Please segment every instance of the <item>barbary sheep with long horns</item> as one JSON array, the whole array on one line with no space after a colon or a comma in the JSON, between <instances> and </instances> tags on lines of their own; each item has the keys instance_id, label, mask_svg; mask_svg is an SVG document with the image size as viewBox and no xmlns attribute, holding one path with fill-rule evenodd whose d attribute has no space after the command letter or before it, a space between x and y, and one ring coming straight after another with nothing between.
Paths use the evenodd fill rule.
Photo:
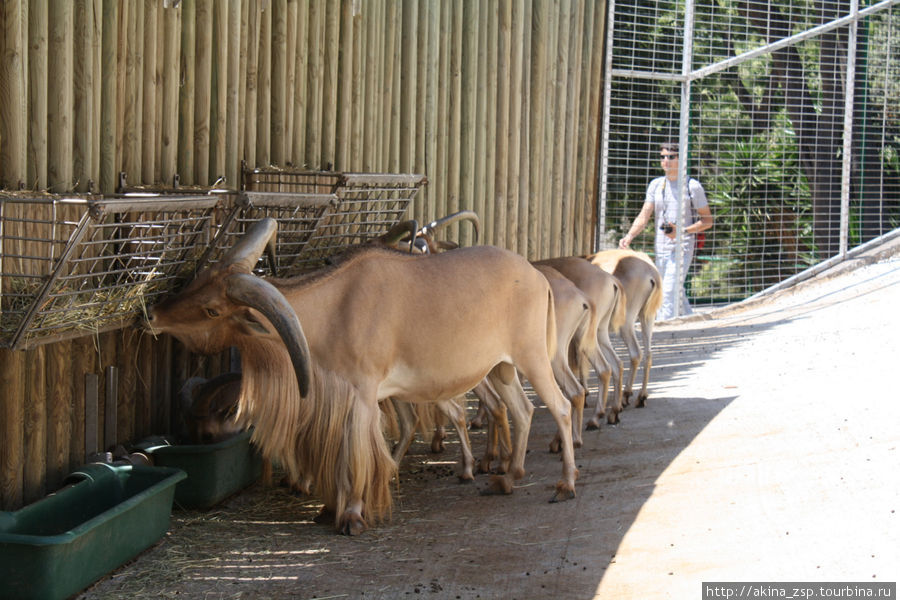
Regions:
<instances>
[{"instance_id":1,"label":"barbary sheep with long horns","mask_svg":"<svg viewBox=\"0 0 900 600\"><path fill-rule=\"evenodd\" d=\"M516 377L516 368L527 378L553 416L562 439L563 471L553 499L574 497L576 476L569 404L555 383L550 362L555 336L553 300L547 280L522 257L497 247L481 246L421 257L377 247L361 247L330 268L290 279L262 279L251 272L263 250L273 244L278 222L263 218L218 263L200 273L181 293L150 308L147 326L154 333L171 333L194 352L215 353L234 345L242 352L243 374L238 420L254 425L254 439L265 457L280 463L294 482L308 475L339 530L354 535L389 514L392 502L390 481L396 469L381 431L378 401L388 398L411 402L437 402L467 392L487 376L509 409L514 426L513 455L509 473L491 478L494 490L510 493L513 480L524 477L524 462L533 407Z\"/></svg>"}]
</instances>

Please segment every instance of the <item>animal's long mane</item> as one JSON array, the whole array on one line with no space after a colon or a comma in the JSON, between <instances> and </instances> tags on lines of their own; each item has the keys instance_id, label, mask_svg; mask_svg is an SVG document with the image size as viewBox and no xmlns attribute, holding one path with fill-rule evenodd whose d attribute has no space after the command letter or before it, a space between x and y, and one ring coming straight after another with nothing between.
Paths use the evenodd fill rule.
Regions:
<instances>
[{"instance_id":1,"label":"animal's long mane","mask_svg":"<svg viewBox=\"0 0 900 600\"><path fill-rule=\"evenodd\" d=\"M362 497L365 509L364 518L376 521L390 515L392 501L390 483L395 474L396 466L388 451L377 406L368 406L351 384L312 363L310 391L306 398L300 398L293 367L286 349L279 341L254 338L242 347L243 375L238 414L239 423L254 425L253 441L260 449L263 456L282 465L292 483L298 484L305 480L311 481L315 491L337 518L344 512L351 497Z\"/></svg>"}]
</instances>

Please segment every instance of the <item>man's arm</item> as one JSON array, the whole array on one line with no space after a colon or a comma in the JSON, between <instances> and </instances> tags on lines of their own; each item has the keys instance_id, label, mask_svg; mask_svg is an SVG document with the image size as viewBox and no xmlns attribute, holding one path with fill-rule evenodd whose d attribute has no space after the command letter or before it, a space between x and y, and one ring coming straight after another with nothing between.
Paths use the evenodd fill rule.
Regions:
<instances>
[{"instance_id":1,"label":"man's arm","mask_svg":"<svg viewBox=\"0 0 900 600\"><path fill-rule=\"evenodd\" d=\"M646 201L643 206L640 212L635 219L631 227L624 237L619 241L619 247L623 249L627 249L633 240L646 226L652 217L654 210L654 201Z\"/></svg>"}]
</instances>

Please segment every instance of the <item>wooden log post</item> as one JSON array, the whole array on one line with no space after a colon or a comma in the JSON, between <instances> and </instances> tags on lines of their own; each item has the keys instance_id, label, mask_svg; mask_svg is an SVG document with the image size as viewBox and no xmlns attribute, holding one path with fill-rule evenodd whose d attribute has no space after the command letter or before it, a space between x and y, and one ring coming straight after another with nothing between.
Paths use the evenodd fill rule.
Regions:
<instances>
[{"instance_id":1,"label":"wooden log post","mask_svg":"<svg viewBox=\"0 0 900 600\"><path fill-rule=\"evenodd\" d=\"M364 60L360 61L365 67L364 78L364 89L360 95L361 109L361 160L360 165L363 171L372 172L378 170L380 150L379 136L383 133L379 126L379 120L382 115L382 105L383 97L381 87L383 79L378 75L383 72L384 64L382 55L384 35L381 25L383 17L384 1L379 0L369 6L364 16L365 40Z\"/></svg>"},{"instance_id":2,"label":"wooden log post","mask_svg":"<svg viewBox=\"0 0 900 600\"><path fill-rule=\"evenodd\" d=\"M552 232L559 231L560 224L559 219L558 202L553 196L553 176L555 137L554 117L556 104L555 97L551 92L552 87L546 87L557 78L557 68L558 14L556 10L548 10L545 29L547 60L546 67L547 83L545 87L547 99L545 108L543 138L541 145L543 149L543 184L540 190L540 200L544 205L540 229L541 257L559 256L552 247Z\"/></svg>"},{"instance_id":3,"label":"wooden log post","mask_svg":"<svg viewBox=\"0 0 900 600\"><path fill-rule=\"evenodd\" d=\"M581 242L581 222L576 220L576 184L578 136L578 103L581 93L582 36L584 13L584 3L578 3L572 7L569 26L566 81L566 104L564 125L565 131L565 145L564 149L565 163L563 174L563 193L568 203L566 207L564 231L569 232L564 236L563 255L574 255L577 243Z\"/></svg>"},{"instance_id":4,"label":"wooden log post","mask_svg":"<svg viewBox=\"0 0 900 600\"><path fill-rule=\"evenodd\" d=\"M477 36L478 40L476 86L477 91L474 103L474 169L473 208L486 226L486 202L488 153L486 149L488 124L487 107L488 90L487 79L488 58L487 21L488 11L487 2L480 2L477 6L479 27ZM487 235L484 226L481 234L480 243L487 244L492 237Z\"/></svg>"},{"instance_id":5,"label":"wooden log post","mask_svg":"<svg viewBox=\"0 0 900 600\"><path fill-rule=\"evenodd\" d=\"M258 165L257 156L257 108L259 77L259 51L260 17L261 11L257 0L249 0L248 19L246 47L247 56L246 63L246 84L245 103L242 112L245 129L244 135L243 156L246 162L251 168Z\"/></svg>"},{"instance_id":6,"label":"wooden log post","mask_svg":"<svg viewBox=\"0 0 900 600\"><path fill-rule=\"evenodd\" d=\"M72 162L73 132L72 126L73 116L72 100L73 96L73 12L71 2L54 3L49 13L48 28L48 50L53 59L48 65L47 108L47 140L48 144L47 185L51 190L60 193L72 190L73 160Z\"/></svg>"},{"instance_id":7,"label":"wooden log post","mask_svg":"<svg viewBox=\"0 0 900 600\"><path fill-rule=\"evenodd\" d=\"M24 352L0 349L0 441L0 509L10 511L18 509L24 503L24 433L25 411L25 371L26 357Z\"/></svg>"},{"instance_id":8,"label":"wooden log post","mask_svg":"<svg viewBox=\"0 0 900 600\"><path fill-rule=\"evenodd\" d=\"M241 49L242 13L242 0L228 0L227 29L227 76L225 108L226 112L224 140L225 155L224 160L224 173L229 188L238 189L241 183L240 162L241 153L240 120L240 99L242 63Z\"/></svg>"},{"instance_id":9,"label":"wooden log post","mask_svg":"<svg viewBox=\"0 0 900 600\"><path fill-rule=\"evenodd\" d=\"M486 159L485 180L485 213L484 218L485 228L485 244L502 244L502 240L496 237L496 231L493 223L496 217L496 171L497 155L498 115L498 50L499 3L494 2L486 2L486 47L487 51L486 64L486 78L487 94L484 107L487 128L486 132L485 155Z\"/></svg>"},{"instance_id":10,"label":"wooden log post","mask_svg":"<svg viewBox=\"0 0 900 600\"><path fill-rule=\"evenodd\" d=\"M142 160L141 183L146 184L155 183L157 153L156 148L158 123L157 118L157 102L159 94L157 74L157 39L158 20L160 3L154 0L144 0L144 14L142 107L140 111L142 115Z\"/></svg>"},{"instance_id":11,"label":"wooden log post","mask_svg":"<svg viewBox=\"0 0 900 600\"><path fill-rule=\"evenodd\" d=\"M70 364L72 357L74 344L70 342L59 342L47 346L47 364L45 385L47 390L48 421L47 432L47 490L58 489L70 467L70 446L69 441L72 436L75 416L73 398L73 382Z\"/></svg>"},{"instance_id":12,"label":"wooden log post","mask_svg":"<svg viewBox=\"0 0 900 600\"><path fill-rule=\"evenodd\" d=\"M47 175L48 163L48 87L49 81L48 62L49 8L47 4L42 2L34 2L29 5L28 24L28 109L30 117L28 121L28 154L26 187L38 190L46 190L48 185Z\"/></svg>"},{"instance_id":13,"label":"wooden log post","mask_svg":"<svg viewBox=\"0 0 900 600\"><path fill-rule=\"evenodd\" d=\"M324 77L324 38L325 7L318 2L311 2L309 16L308 56L307 95L306 137L304 154L306 167L314 169L319 167L321 163L321 141L322 131L321 122L323 93L322 84Z\"/></svg>"},{"instance_id":14,"label":"wooden log post","mask_svg":"<svg viewBox=\"0 0 900 600\"><path fill-rule=\"evenodd\" d=\"M450 76L451 6L447 3L440 3L438 8L440 14L438 36L437 105L437 138L439 142L433 170L435 181L433 190L434 195L432 216L439 216L448 212L449 183L449 174L448 170L450 145L444 141L450 140L450 91L451 85Z\"/></svg>"},{"instance_id":15,"label":"wooden log post","mask_svg":"<svg viewBox=\"0 0 900 600\"><path fill-rule=\"evenodd\" d=\"M45 468L47 461L47 394L45 378L46 374L46 347L39 346L33 349L25 351L25 367L24 372L25 384L23 396L24 408L24 452L21 458L24 466L24 489L23 500L26 505L46 495Z\"/></svg>"},{"instance_id":16,"label":"wooden log post","mask_svg":"<svg viewBox=\"0 0 900 600\"><path fill-rule=\"evenodd\" d=\"M256 155L257 165L268 166L272 163L271 146L272 131L271 126L272 94L272 15L271 3L258 14L259 23L256 110Z\"/></svg>"},{"instance_id":17,"label":"wooden log post","mask_svg":"<svg viewBox=\"0 0 900 600\"><path fill-rule=\"evenodd\" d=\"M350 171L350 167L353 123L353 95L356 72L354 50L356 33L354 29L353 7L351 0L341 0L340 4L339 25L339 49L332 59L337 61L336 80L334 81L336 106L334 111L335 127L335 138L333 154L335 170Z\"/></svg>"},{"instance_id":18,"label":"wooden log post","mask_svg":"<svg viewBox=\"0 0 900 600\"><path fill-rule=\"evenodd\" d=\"M73 95L74 111L73 129L76 133L73 142L73 166L74 190L81 192L89 191L92 186L97 184L98 173L95 169L95 165L99 164L95 159L95 130L99 129L98 125L99 107L95 104L94 55L94 40L99 36L94 26L95 22L94 5L93 0L78 0L74 5Z\"/></svg>"},{"instance_id":19,"label":"wooden log post","mask_svg":"<svg viewBox=\"0 0 900 600\"><path fill-rule=\"evenodd\" d=\"M292 105L294 114L293 120L292 149L290 156L292 163L296 166L301 168L305 165L307 130L308 124L307 115L310 91L308 87L309 69L309 55L308 48L310 34L309 30L310 8L308 2L300 2L297 8L297 16L295 57L294 100Z\"/></svg>"},{"instance_id":20,"label":"wooden log post","mask_svg":"<svg viewBox=\"0 0 900 600\"><path fill-rule=\"evenodd\" d=\"M195 33L196 37L195 64L196 75L195 82L193 142L195 155L194 168L194 184L207 187L212 181L210 177L210 126L212 96L213 15L213 6L211 0L196 0L196 20Z\"/></svg>"},{"instance_id":21,"label":"wooden log post","mask_svg":"<svg viewBox=\"0 0 900 600\"><path fill-rule=\"evenodd\" d=\"M382 107L381 142L382 168L390 173L399 169L399 143L394 140L399 140L399 126L398 119L400 96L398 92L399 84L399 65L400 59L399 42L402 26L402 8L400 0L386 0L387 3L384 18L385 25L383 95ZM422 193L428 192L426 188ZM422 202L421 197L417 203Z\"/></svg>"},{"instance_id":22,"label":"wooden log post","mask_svg":"<svg viewBox=\"0 0 900 600\"><path fill-rule=\"evenodd\" d=\"M324 68L322 110L322 136L320 141L322 146L321 164L317 167L326 170L335 169L336 158L337 116L338 108L338 85L341 39L340 23L341 19L342 4L338 2L327 2L325 7L324 36L323 41L324 51L323 64Z\"/></svg>"},{"instance_id":23,"label":"wooden log post","mask_svg":"<svg viewBox=\"0 0 900 600\"><path fill-rule=\"evenodd\" d=\"M194 142L195 124L195 86L196 72L195 66L196 40L196 0L183 0L181 4L182 25L181 30L181 62L183 69L180 74L179 112L178 153L178 172L183 183L189 185L195 183L195 146Z\"/></svg>"},{"instance_id":24,"label":"wooden log post","mask_svg":"<svg viewBox=\"0 0 900 600\"><path fill-rule=\"evenodd\" d=\"M603 68L605 52L605 42L604 33L606 26L606 11L602 5L595 8L594 18L592 23L593 29L592 35L594 39L592 57L589 109L590 113L586 123L588 138L586 156L594 157L588 166L585 176L588 180L587 189L585 200L590 202L590 231L596 233L599 216L597 212L599 191L598 178L600 165L599 160L601 148L600 124L601 120L601 102L603 86ZM593 251L597 242L593 240L585 252Z\"/></svg>"},{"instance_id":25,"label":"wooden log post","mask_svg":"<svg viewBox=\"0 0 900 600\"><path fill-rule=\"evenodd\" d=\"M449 13L448 62L448 135L446 139L448 148L447 161L447 183L445 208L442 214L449 214L460 210L461 148L461 123L463 99L462 94L462 70L463 10L449 3L448 8ZM447 234L450 239L458 242L460 238L460 225L455 223Z\"/></svg>"},{"instance_id":26,"label":"wooden log post","mask_svg":"<svg viewBox=\"0 0 900 600\"><path fill-rule=\"evenodd\" d=\"M298 8L296 0L287 0L286 9L286 34L285 55L284 59L286 63L284 89L285 98L284 153L284 165L293 165L294 125L295 112L294 108L296 87L295 83L297 57L296 50L297 42Z\"/></svg>"},{"instance_id":27,"label":"wooden log post","mask_svg":"<svg viewBox=\"0 0 900 600\"><path fill-rule=\"evenodd\" d=\"M494 235L496 240L511 249L515 247L507 227L508 223L508 202L509 136L510 128L509 109L510 103L511 7L511 0L506 0L499 5L497 48L498 46L496 80L498 85L497 94L497 106L496 161L494 175L496 188L494 198L495 207L494 224Z\"/></svg>"},{"instance_id":28,"label":"wooden log post","mask_svg":"<svg viewBox=\"0 0 900 600\"><path fill-rule=\"evenodd\" d=\"M217 1L213 6L213 29L211 65L210 128L210 164L209 169L210 183L222 177L226 177L226 128L228 101L229 11L229 4ZM236 187L237 183L226 178L229 187Z\"/></svg>"},{"instance_id":29,"label":"wooden log post","mask_svg":"<svg viewBox=\"0 0 900 600\"><path fill-rule=\"evenodd\" d=\"M163 13L163 74L162 111L160 149L160 180L170 186L178 170L179 112L179 91L181 87L180 74L181 36L179 36L182 8L164 8Z\"/></svg>"},{"instance_id":30,"label":"wooden log post","mask_svg":"<svg viewBox=\"0 0 900 600\"><path fill-rule=\"evenodd\" d=\"M424 140L421 171L429 177L429 184L420 198L417 218L424 223L441 216L437 214L441 180L438 165L438 131L440 118L438 105L440 78L436 75L439 71L440 40L439 36L440 26L440 9L434 2L423 5L420 17L422 24L420 31L421 45L424 49L420 54L422 75L419 79L424 90L421 102L423 108L421 118Z\"/></svg>"},{"instance_id":31,"label":"wooden log post","mask_svg":"<svg viewBox=\"0 0 900 600\"><path fill-rule=\"evenodd\" d=\"M459 205L461 209L475 210L475 177L477 122L476 113L479 42L478 34L479 26L479 8L477 4L465 4L463 8L461 75L460 150L460 168ZM472 228L469 226L462 228L458 239L463 246L470 246L474 241Z\"/></svg>"},{"instance_id":32,"label":"wooden log post","mask_svg":"<svg viewBox=\"0 0 900 600\"><path fill-rule=\"evenodd\" d=\"M121 137L121 162L128 181L132 184L140 184L142 173L142 123L143 117L140 104L141 90L143 79L143 44L134 42L141 39L143 20L143 5L139 3L125 3L120 12L120 24L122 35L119 39L119 58L120 80L119 108L122 118L120 122L122 127L119 133Z\"/></svg>"},{"instance_id":33,"label":"wooden log post","mask_svg":"<svg viewBox=\"0 0 900 600\"><path fill-rule=\"evenodd\" d=\"M27 148L28 132L26 80L26 41L27 29L22 27L25 21L23 17L24 2L1 2L0 7L0 104L3 108L0 112L0 165L4 165L0 172L0 187L17 190L20 184L25 184L27 176Z\"/></svg>"},{"instance_id":34,"label":"wooden log post","mask_svg":"<svg viewBox=\"0 0 900 600\"><path fill-rule=\"evenodd\" d=\"M507 170L507 220L509 224L507 233L508 247L523 255L527 255L527 243L520 209L519 176L523 114L522 107L524 97L523 84L523 56L525 13L524 0L512 0L510 15L509 84L509 126Z\"/></svg>"},{"instance_id":35,"label":"wooden log post","mask_svg":"<svg viewBox=\"0 0 900 600\"><path fill-rule=\"evenodd\" d=\"M270 162L275 165L284 166L286 161L287 89L287 0L273 0L270 5L271 10L267 11L271 19L271 45L269 49L270 64L269 90L268 95L270 99L270 121L268 125L270 132Z\"/></svg>"},{"instance_id":36,"label":"wooden log post","mask_svg":"<svg viewBox=\"0 0 900 600\"><path fill-rule=\"evenodd\" d=\"M415 99L417 68L417 42L418 2L404 1L402 8L402 26L400 84L400 108L399 169L403 172L411 172L414 162L415 134L416 112ZM429 184L434 185L435 181Z\"/></svg>"},{"instance_id":37,"label":"wooden log post","mask_svg":"<svg viewBox=\"0 0 900 600\"><path fill-rule=\"evenodd\" d=\"M531 36L532 29L533 5L529 1L525 6L525 12L523 16L522 39L522 83L521 87L522 103L520 122L522 130L520 138L519 165L515 168L518 172L519 184L519 250L522 255L528 257L533 251L534 244L532 239L529 235L530 229L530 223L533 216L530 188L530 177L531 173L530 158L530 120L532 95L530 81L530 70L532 41Z\"/></svg>"}]
</instances>

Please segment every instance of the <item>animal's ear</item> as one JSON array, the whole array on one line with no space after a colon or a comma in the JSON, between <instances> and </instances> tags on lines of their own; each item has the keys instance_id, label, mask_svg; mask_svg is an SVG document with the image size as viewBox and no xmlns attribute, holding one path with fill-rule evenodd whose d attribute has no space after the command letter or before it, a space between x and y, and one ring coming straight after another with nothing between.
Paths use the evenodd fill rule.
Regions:
<instances>
[{"instance_id":1,"label":"animal's ear","mask_svg":"<svg viewBox=\"0 0 900 600\"><path fill-rule=\"evenodd\" d=\"M245 331L248 335L256 334L263 335L267 335L271 333L269 329L259 320L254 316L250 310L243 310L235 315L235 319L244 327Z\"/></svg>"}]
</instances>

